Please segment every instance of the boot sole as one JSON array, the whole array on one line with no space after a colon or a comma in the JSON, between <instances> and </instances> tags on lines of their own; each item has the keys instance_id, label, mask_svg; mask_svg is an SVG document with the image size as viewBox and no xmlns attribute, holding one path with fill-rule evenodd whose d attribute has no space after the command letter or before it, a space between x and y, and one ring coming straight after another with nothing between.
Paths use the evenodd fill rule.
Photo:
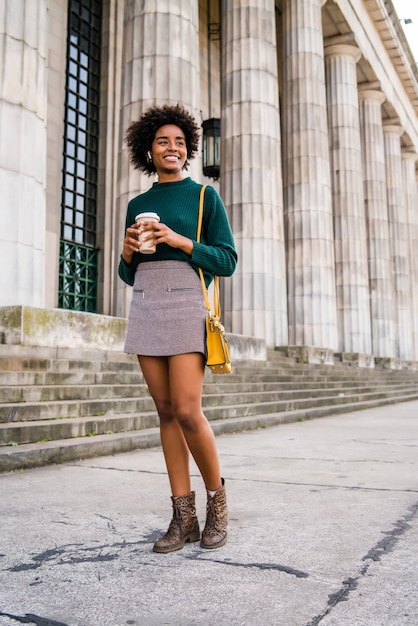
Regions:
<instances>
[{"instance_id":1,"label":"boot sole","mask_svg":"<svg viewBox=\"0 0 418 626\"><path fill-rule=\"evenodd\" d=\"M187 542L193 543L199 541L200 537L200 532L195 532L197 533L192 534L185 538L183 542L174 546L167 548L159 548L154 545L153 548L153 552L157 553L166 554L182 549Z\"/></svg>"},{"instance_id":2,"label":"boot sole","mask_svg":"<svg viewBox=\"0 0 418 626\"><path fill-rule=\"evenodd\" d=\"M227 535L222 541L216 544L210 545L211 544L206 544L201 541L200 543L200 547L206 549L216 549L222 547L227 541Z\"/></svg>"}]
</instances>

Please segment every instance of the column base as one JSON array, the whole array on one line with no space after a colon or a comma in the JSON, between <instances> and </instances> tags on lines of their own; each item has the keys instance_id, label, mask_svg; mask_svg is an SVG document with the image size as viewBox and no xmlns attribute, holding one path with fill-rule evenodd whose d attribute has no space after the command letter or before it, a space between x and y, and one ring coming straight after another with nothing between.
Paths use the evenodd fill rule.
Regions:
<instances>
[{"instance_id":1,"label":"column base","mask_svg":"<svg viewBox=\"0 0 418 626\"><path fill-rule=\"evenodd\" d=\"M335 353L335 358L341 361L342 364L352 366L370 368L375 368L375 360L373 354L359 353L353 353L343 352L341 353Z\"/></svg>"},{"instance_id":2,"label":"column base","mask_svg":"<svg viewBox=\"0 0 418 626\"><path fill-rule=\"evenodd\" d=\"M298 363L313 364L321 364L334 365L334 353L332 349L312 346L280 346L278 349L289 357L294 358Z\"/></svg>"},{"instance_id":3,"label":"column base","mask_svg":"<svg viewBox=\"0 0 418 626\"><path fill-rule=\"evenodd\" d=\"M418 362L416 361L401 361L401 369L408 370L416 371L418 368Z\"/></svg>"},{"instance_id":4,"label":"column base","mask_svg":"<svg viewBox=\"0 0 418 626\"><path fill-rule=\"evenodd\" d=\"M385 369L397 370L402 369L401 362L399 358L391 357L375 357L375 363L376 367L377 367Z\"/></svg>"}]
</instances>

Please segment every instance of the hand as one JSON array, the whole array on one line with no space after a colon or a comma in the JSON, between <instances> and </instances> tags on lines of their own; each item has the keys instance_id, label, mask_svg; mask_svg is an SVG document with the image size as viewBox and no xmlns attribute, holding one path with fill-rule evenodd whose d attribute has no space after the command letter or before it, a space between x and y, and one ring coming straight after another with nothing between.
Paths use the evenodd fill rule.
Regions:
<instances>
[{"instance_id":1,"label":"hand","mask_svg":"<svg viewBox=\"0 0 418 626\"><path fill-rule=\"evenodd\" d=\"M139 229L139 224L134 223L131 227L127 228L122 250L122 256L126 263L130 264L132 260L133 253L139 251L139 243L138 239Z\"/></svg>"},{"instance_id":2,"label":"hand","mask_svg":"<svg viewBox=\"0 0 418 626\"><path fill-rule=\"evenodd\" d=\"M148 240L153 239L155 244L165 243L171 247L180 249L190 256L192 254L193 246L192 240L172 230L166 224L144 221L141 224L141 230L138 232L151 231L144 238L144 240Z\"/></svg>"}]
</instances>

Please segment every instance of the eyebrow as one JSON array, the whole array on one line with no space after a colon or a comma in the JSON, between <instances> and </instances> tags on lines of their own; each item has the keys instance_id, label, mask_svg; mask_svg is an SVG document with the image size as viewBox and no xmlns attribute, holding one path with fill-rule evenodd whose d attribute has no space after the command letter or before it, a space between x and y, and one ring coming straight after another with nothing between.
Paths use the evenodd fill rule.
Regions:
<instances>
[{"instance_id":1,"label":"eyebrow","mask_svg":"<svg viewBox=\"0 0 418 626\"><path fill-rule=\"evenodd\" d=\"M156 134L155 139L168 139L168 136L164 135L157 135ZM185 137L183 136L176 136L175 139L180 139L185 140Z\"/></svg>"}]
</instances>

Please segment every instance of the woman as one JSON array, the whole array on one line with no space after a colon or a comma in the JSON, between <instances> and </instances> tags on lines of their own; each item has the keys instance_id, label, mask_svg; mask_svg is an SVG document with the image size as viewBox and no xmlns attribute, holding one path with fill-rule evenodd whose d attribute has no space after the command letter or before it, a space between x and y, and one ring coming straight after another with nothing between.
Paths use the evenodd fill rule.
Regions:
<instances>
[{"instance_id":1,"label":"woman","mask_svg":"<svg viewBox=\"0 0 418 626\"><path fill-rule=\"evenodd\" d=\"M214 275L229 276L235 271L237 259L233 237L222 200L214 188L208 186L205 191L203 222L200 243L196 242L200 186L184 173L198 149L199 129L193 116L180 105L153 106L128 128L126 139L134 167L149 175L157 174L158 179L148 191L132 199L128 204L125 235L118 274L126 283L134 286L125 347L127 353L137 354L140 366L159 415L161 440L172 494L173 516L166 534L155 542L153 550L160 553L168 553L182 548L186 542L201 541L200 546L210 549L218 548L226 542L228 516L224 481L221 475L214 433L202 411L202 393L205 363L205 308L198 268L202 268L208 286ZM189 452L193 456L207 489L206 523L201 538L195 505L195 493L191 491ZM138 240L139 233L147 241L157 245L153 254L140 254ZM160 222L144 221L136 223L135 217L142 212L156 212L160 218Z\"/></svg>"}]
</instances>

